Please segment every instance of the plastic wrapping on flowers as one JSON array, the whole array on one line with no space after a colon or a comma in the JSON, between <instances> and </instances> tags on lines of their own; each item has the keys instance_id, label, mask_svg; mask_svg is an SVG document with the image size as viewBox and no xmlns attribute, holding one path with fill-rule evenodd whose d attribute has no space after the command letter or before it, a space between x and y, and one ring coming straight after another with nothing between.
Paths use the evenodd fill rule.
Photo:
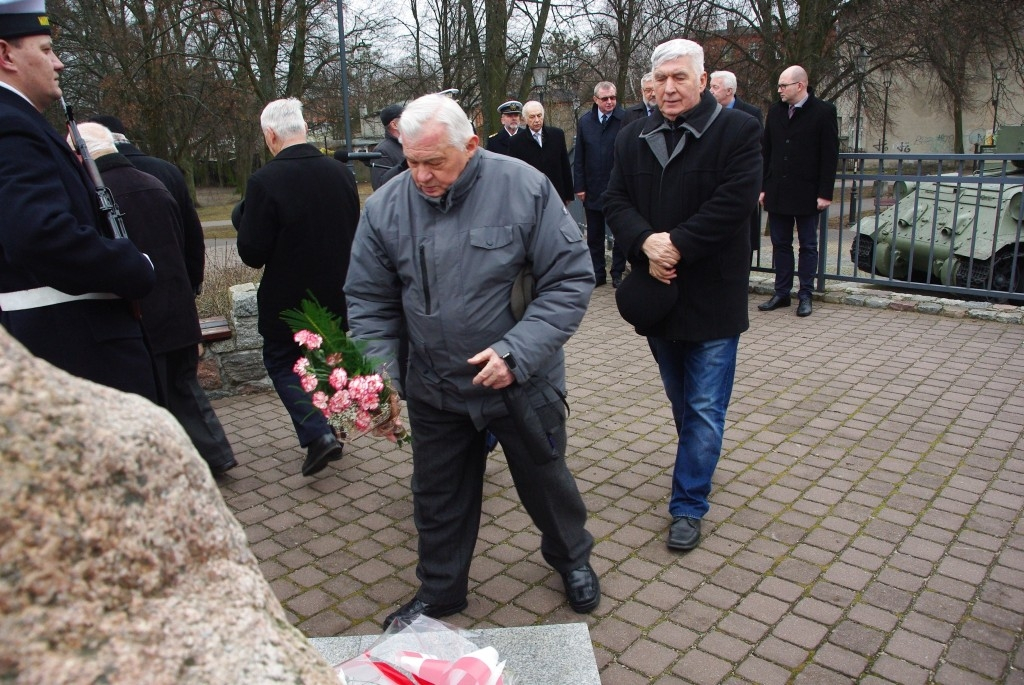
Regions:
<instances>
[{"instance_id":1,"label":"plastic wrapping on flowers","mask_svg":"<svg viewBox=\"0 0 1024 685\"><path fill-rule=\"evenodd\" d=\"M303 391L309 394L313 410L321 412L344 442L372 431L402 445L411 439L401 422L397 394L387 377L375 369L379 365L366 356L360 343L348 337L339 317L312 298L303 300L299 308L282 312L282 318L294 331L294 339L302 351L293 368Z\"/></svg>"},{"instance_id":2,"label":"plastic wrapping on flowers","mask_svg":"<svg viewBox=\"0 0 1024 685\"><path fill-rule=\"evenodd\" d=\"M409 624L394 622L373 647L356 657L334 667L342 682L351 685L517 685L511 673L504 672L505 663L493 646L481 646L477 638L445 623L421 615Z\"/></svg>"}]
</instances>

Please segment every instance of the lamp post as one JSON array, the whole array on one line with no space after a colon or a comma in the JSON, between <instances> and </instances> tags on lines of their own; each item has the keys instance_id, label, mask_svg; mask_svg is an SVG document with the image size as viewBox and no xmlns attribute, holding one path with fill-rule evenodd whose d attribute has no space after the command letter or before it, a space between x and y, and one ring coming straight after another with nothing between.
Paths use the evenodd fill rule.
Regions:
<instances>
[{"instance_id":1,"label":"lamp post","mask_svg":"<svg viewBox=\"0 0 1024 685\"><path fill-rule=\"evenodd\" d=\"M992 142L994 145L996 135L999 98L1002 85L1007 75L1007 66L1005 62L1001 62L994 68L994 81L993 96L992 100L993 108Z\"/></svg>"},{"instance_id":2,"label":"lamp post","mask_svg":"<svg viewBox=\"0 0 1024 685\"><path fill-rule=\"evenodd\" d=\"M886 141L888 117L888 107L889 91L893 81L893 72L891 68L887 68L882 71L883 78L884 94L883 117L883 123L881 143L881 153L884 155L887 151L887 145ZM880 160L880 171L884 174L884 160Z\"/></svg>"},{"instance_id":3,"label":"lamp post","mask_svg":"<svg viewBox=\"0 0 1024 685\"><path fill-rule=\"evenodd\" d=\"M854 153L860 152L861 113L864 77L868 68L869 52L862 46L854 61L858 82L858 87L855 120L854 145ZM858 186L860 182L859 180L851 184L849 226L855 225L859 214L858 201ZM863 171L863 160L858 160L857 165L858 171Z\"/></svg>"},{"instance_id":4,"label":"lamp post","mask_svg":"<svg viewBox=\"0 0 1024 685\"><path fill-rule=\"evenodd\" d=\"M345 148L347 152L352 152L352 132L349 112L347 67L345 37L342 0L337 0L339 43L339 65L341 73L341 86L342 104L345 138ZM349 162L349 168L354 174L353 164Z\"/></svg>"},{"instance_id":5,"label":"lamp post","mask_svg":"<svg viewBox=\"0 0 1024 685\"><path fill-rule=\"evenodd\" d=\"M538 101L543 104L544 95L550 69L550 65L544 60L543 54L539 54L536 62L532 69L533 85L538 91Z\"/></svg>"}]
</instances>

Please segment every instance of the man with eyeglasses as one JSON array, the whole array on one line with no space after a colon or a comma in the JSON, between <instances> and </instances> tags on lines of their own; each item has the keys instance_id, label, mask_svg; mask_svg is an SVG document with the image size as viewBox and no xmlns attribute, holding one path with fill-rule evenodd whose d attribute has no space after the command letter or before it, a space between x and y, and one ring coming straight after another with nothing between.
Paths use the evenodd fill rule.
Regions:
<instances>
[{"instance_id":1,"label":"man with eyeglasses","mask_svg":"<svg viewBox=\"0 0 1024 685\"><path fill-rule=\"evenodd\" d=\"M642 119L647 117L657 110L657 105L655 93L653 73L647 72L641 78L640 84L642 95L642 101L625 109L626 114L623 120L623 125L638 119Z\"/></svg>"},{"instance_id":2,"label":"man with eyeglasses","mask_svg":"<svg viewBox=\"0 0 1024 685\"><path fill-rule=\"evenodd\" d=\"M762 312L791 306L791 293L795 265L799 281L797 316L806 317L812 313L811 295L818 258L817 223L819 213L830 205L833 192L839 148L836 106L815 97L808 85L808 75L802 67L794 65L783 71L778 84L780 100L768 110L763 137L764 179L759 201L767 212L776 275L774 293L770 299L757 307ZM799 259L795 264L793 248L793 229L795 224L799 243Z\"/></svg>"},{"instance_id":3,"label":"man with eyeglasses","mask_svg":"<svg viewBox=\"0 0 1024 685\"><path fill-rule=\"evenodd\" d=\"M595 85L592 110L581 117L577 126L577 135L573 165L574 189L576 196L584 205L587 228L587 240L596 279L596 287L607 283L605 250L606 228L603 210L603 195L608 183L613 161L613 148L615 139L622 125L626 110L617 105L616 86L607 80ZM613 287L618 287L626 266L625 257L617 245L613 245L611 272Z\"/></svg>"}]
</instances>

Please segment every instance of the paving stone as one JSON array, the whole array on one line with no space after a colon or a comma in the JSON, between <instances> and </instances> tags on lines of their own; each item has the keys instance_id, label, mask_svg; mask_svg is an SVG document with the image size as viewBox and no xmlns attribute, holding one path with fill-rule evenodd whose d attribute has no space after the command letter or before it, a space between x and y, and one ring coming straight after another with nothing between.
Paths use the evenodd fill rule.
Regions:
<instances>
[{"instance_id":1,"label":"paving stone","mask_svg":"<svg viewBox=\"0 0 1024 685\"><path fill-rule=\"evenodd\" d=\"M540 554L540 537L519 502L501 451L487 460L482 521L465 612L451 617L453 624L477 629L585 621L593 640L596 663L605 684L748 683L938 683L945 685L997 682L1024 685L1024 589L1024 325L826 302L796 328L792 317L760 313L751 297L751 329L742 336L726 433L701 547L683 556L666 550L667 504L675 441L670 411L647 345L618 318L611 289L598 288L584 323L566 348L570 404L568 463L576 476L589 510L588 528L598 540L592 559L601 576L604 600L593 614L578 616L566 604L559 579ZM266 394L217 399L213 402L242 465L217 482L290 620L310 637L375 635L381 619L416 592L416 531L412 522L411 451L367 437L351 443L343 460L313 479L298 474L303 455L277 396Z\"/></svg>"}]
</instances>

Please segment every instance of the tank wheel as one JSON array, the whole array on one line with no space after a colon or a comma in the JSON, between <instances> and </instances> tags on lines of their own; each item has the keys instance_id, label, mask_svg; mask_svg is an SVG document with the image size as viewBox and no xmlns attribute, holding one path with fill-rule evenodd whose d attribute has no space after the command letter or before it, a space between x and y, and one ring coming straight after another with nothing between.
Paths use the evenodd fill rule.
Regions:
<instances>
[{"instance_id":1,"label":"tank wheel","mask_svg":"<svg viewBox=\"0 0 1024 685\"><path fill-rule=\"evenodd\" d=\"M1024 292L1024 250L1019 250L1015 261L1012 246L1008 247L995 256L992 271L992 289L1009 293L1019 293ZM993 302L1006 303L1008 298L990 298Z\"/></svg>"}]
</instances>

